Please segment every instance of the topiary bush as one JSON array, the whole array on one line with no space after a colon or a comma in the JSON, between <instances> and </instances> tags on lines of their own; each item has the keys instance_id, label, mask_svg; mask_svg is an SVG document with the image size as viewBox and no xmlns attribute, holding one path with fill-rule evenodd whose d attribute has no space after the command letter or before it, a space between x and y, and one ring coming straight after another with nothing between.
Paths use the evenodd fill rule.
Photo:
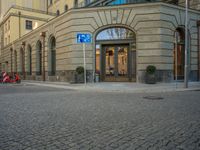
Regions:
<instances>
[{"instance_id":1,"label":"topiary bush","mask_svg":"<svg viewBox=\"0 0 200 150\"><path fill-rule=\"evenodd\" d=\"M155 74L156 71L156 67L152 65L148 65L150 66L147 66L146 71L147 74Z\"/></svg>"},{"instance_id":2,"label":"topiary bush","mask_svg":"<svg viewBox=\"0 0 200 150\"><path fill-rule=\"evenodd\" d=\"M76 73L79 74L83 74L84 72L84 67L80 66L79 65L76 69Z\"/></svg>"}]
</instances>

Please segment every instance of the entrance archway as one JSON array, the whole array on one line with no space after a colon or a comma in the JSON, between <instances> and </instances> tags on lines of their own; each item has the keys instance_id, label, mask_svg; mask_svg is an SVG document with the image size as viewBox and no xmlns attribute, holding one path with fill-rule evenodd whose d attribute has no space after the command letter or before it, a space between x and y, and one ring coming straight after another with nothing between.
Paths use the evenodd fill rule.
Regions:
<instances>
[{"instance_id":1,"label":"entrance archway","mask_svg":"<svg viewBox=\"0 0 200 150\"><path fill-rule=\"evenodd\" d=\"M96 37L96 74L100 74L100 80L103 81L136 81L136 36L134 32L127 28L121 27L113 27L111 28L107 28L99 32Z\"/></svg>"}]
</instances>

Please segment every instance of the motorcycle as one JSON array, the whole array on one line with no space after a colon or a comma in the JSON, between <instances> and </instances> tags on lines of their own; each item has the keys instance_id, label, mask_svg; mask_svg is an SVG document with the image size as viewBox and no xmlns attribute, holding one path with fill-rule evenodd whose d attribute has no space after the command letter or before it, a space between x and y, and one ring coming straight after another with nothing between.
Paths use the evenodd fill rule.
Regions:
<instances>
[{"instance_id":1,"label":"motorcycle","mask_svg":"<svg viewBox=\"0 0 200 150\"><path fill-rule=\"evenodd\" d=\"M1 83L21 83L21 80L18 74L16 73L15 72L14 77L10 77L5 71L4 73L3 71L2 76L0 80Z\"/></svg>"}]
</instances>

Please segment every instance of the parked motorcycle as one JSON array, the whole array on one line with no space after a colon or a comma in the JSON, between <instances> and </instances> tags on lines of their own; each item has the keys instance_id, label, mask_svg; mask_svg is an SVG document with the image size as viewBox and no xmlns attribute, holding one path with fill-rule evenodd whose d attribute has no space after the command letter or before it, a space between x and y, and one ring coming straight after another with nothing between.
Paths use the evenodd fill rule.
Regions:
<instances>
[{"instance_id":1,"label":"parked motorcycle","mask_svg":"<svg viewBox=\"0 0 200 150\"><path fill-rule=\"evenodd\" d=\"M0 81L2 83L21 83L21 80L18 74L16 72L13 77L9 76L6 72L2 72L2 75Z\"/></svg>"}]
</instances>

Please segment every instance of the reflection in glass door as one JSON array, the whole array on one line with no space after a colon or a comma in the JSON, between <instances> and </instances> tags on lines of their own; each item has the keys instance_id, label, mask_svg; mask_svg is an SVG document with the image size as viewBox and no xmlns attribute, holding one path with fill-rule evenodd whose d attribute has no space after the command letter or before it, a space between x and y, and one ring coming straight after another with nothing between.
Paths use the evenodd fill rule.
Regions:
<instances>
[{"instance_id":1,"label":"reflection in glass door","mask_svg":"<svg viewBox=\"0 0 200 150\"><path fill-rule=\"evenodd\" d=\"M104 81L128 81L128 45L116 45L112 46L107 45L109 46L104 46L103 51L104 51L104 55L101 56L103 57L102 59L104 62L102 67L103 73L105 70L104 77Z\"/></svg>"},{"instance_id":2,"label":"reflection in glass door","mask_svg":"<svg viewBox=\"0 0 200 150\"><path fill-rule=\"evenodd\" d=\"M115 59L113 58L115 58L114 54L115 50L114 48L116 47L108 47L104 50L106 50L106 54L105 58L106 56L105 60L106 58L105 62L106 60L105 66L106 64L105 69L106 71L105 72L107 77L111 76L112 78L114 76L115 72L115 61L114 63Z\"/></svg>"},{"instance_id":3,"label":"reflection in glass door","mask_svg":"<svg viewBox=\"0 0 200 150\"><path fill-rule=\"evenodd\" d=\"M121 77L126 77L128 73L127 66L128 65L127 60L128 56L127 58L128 48L126 47L117 47L118 59L118 76Z\"/></svg>"}]
</instances>

